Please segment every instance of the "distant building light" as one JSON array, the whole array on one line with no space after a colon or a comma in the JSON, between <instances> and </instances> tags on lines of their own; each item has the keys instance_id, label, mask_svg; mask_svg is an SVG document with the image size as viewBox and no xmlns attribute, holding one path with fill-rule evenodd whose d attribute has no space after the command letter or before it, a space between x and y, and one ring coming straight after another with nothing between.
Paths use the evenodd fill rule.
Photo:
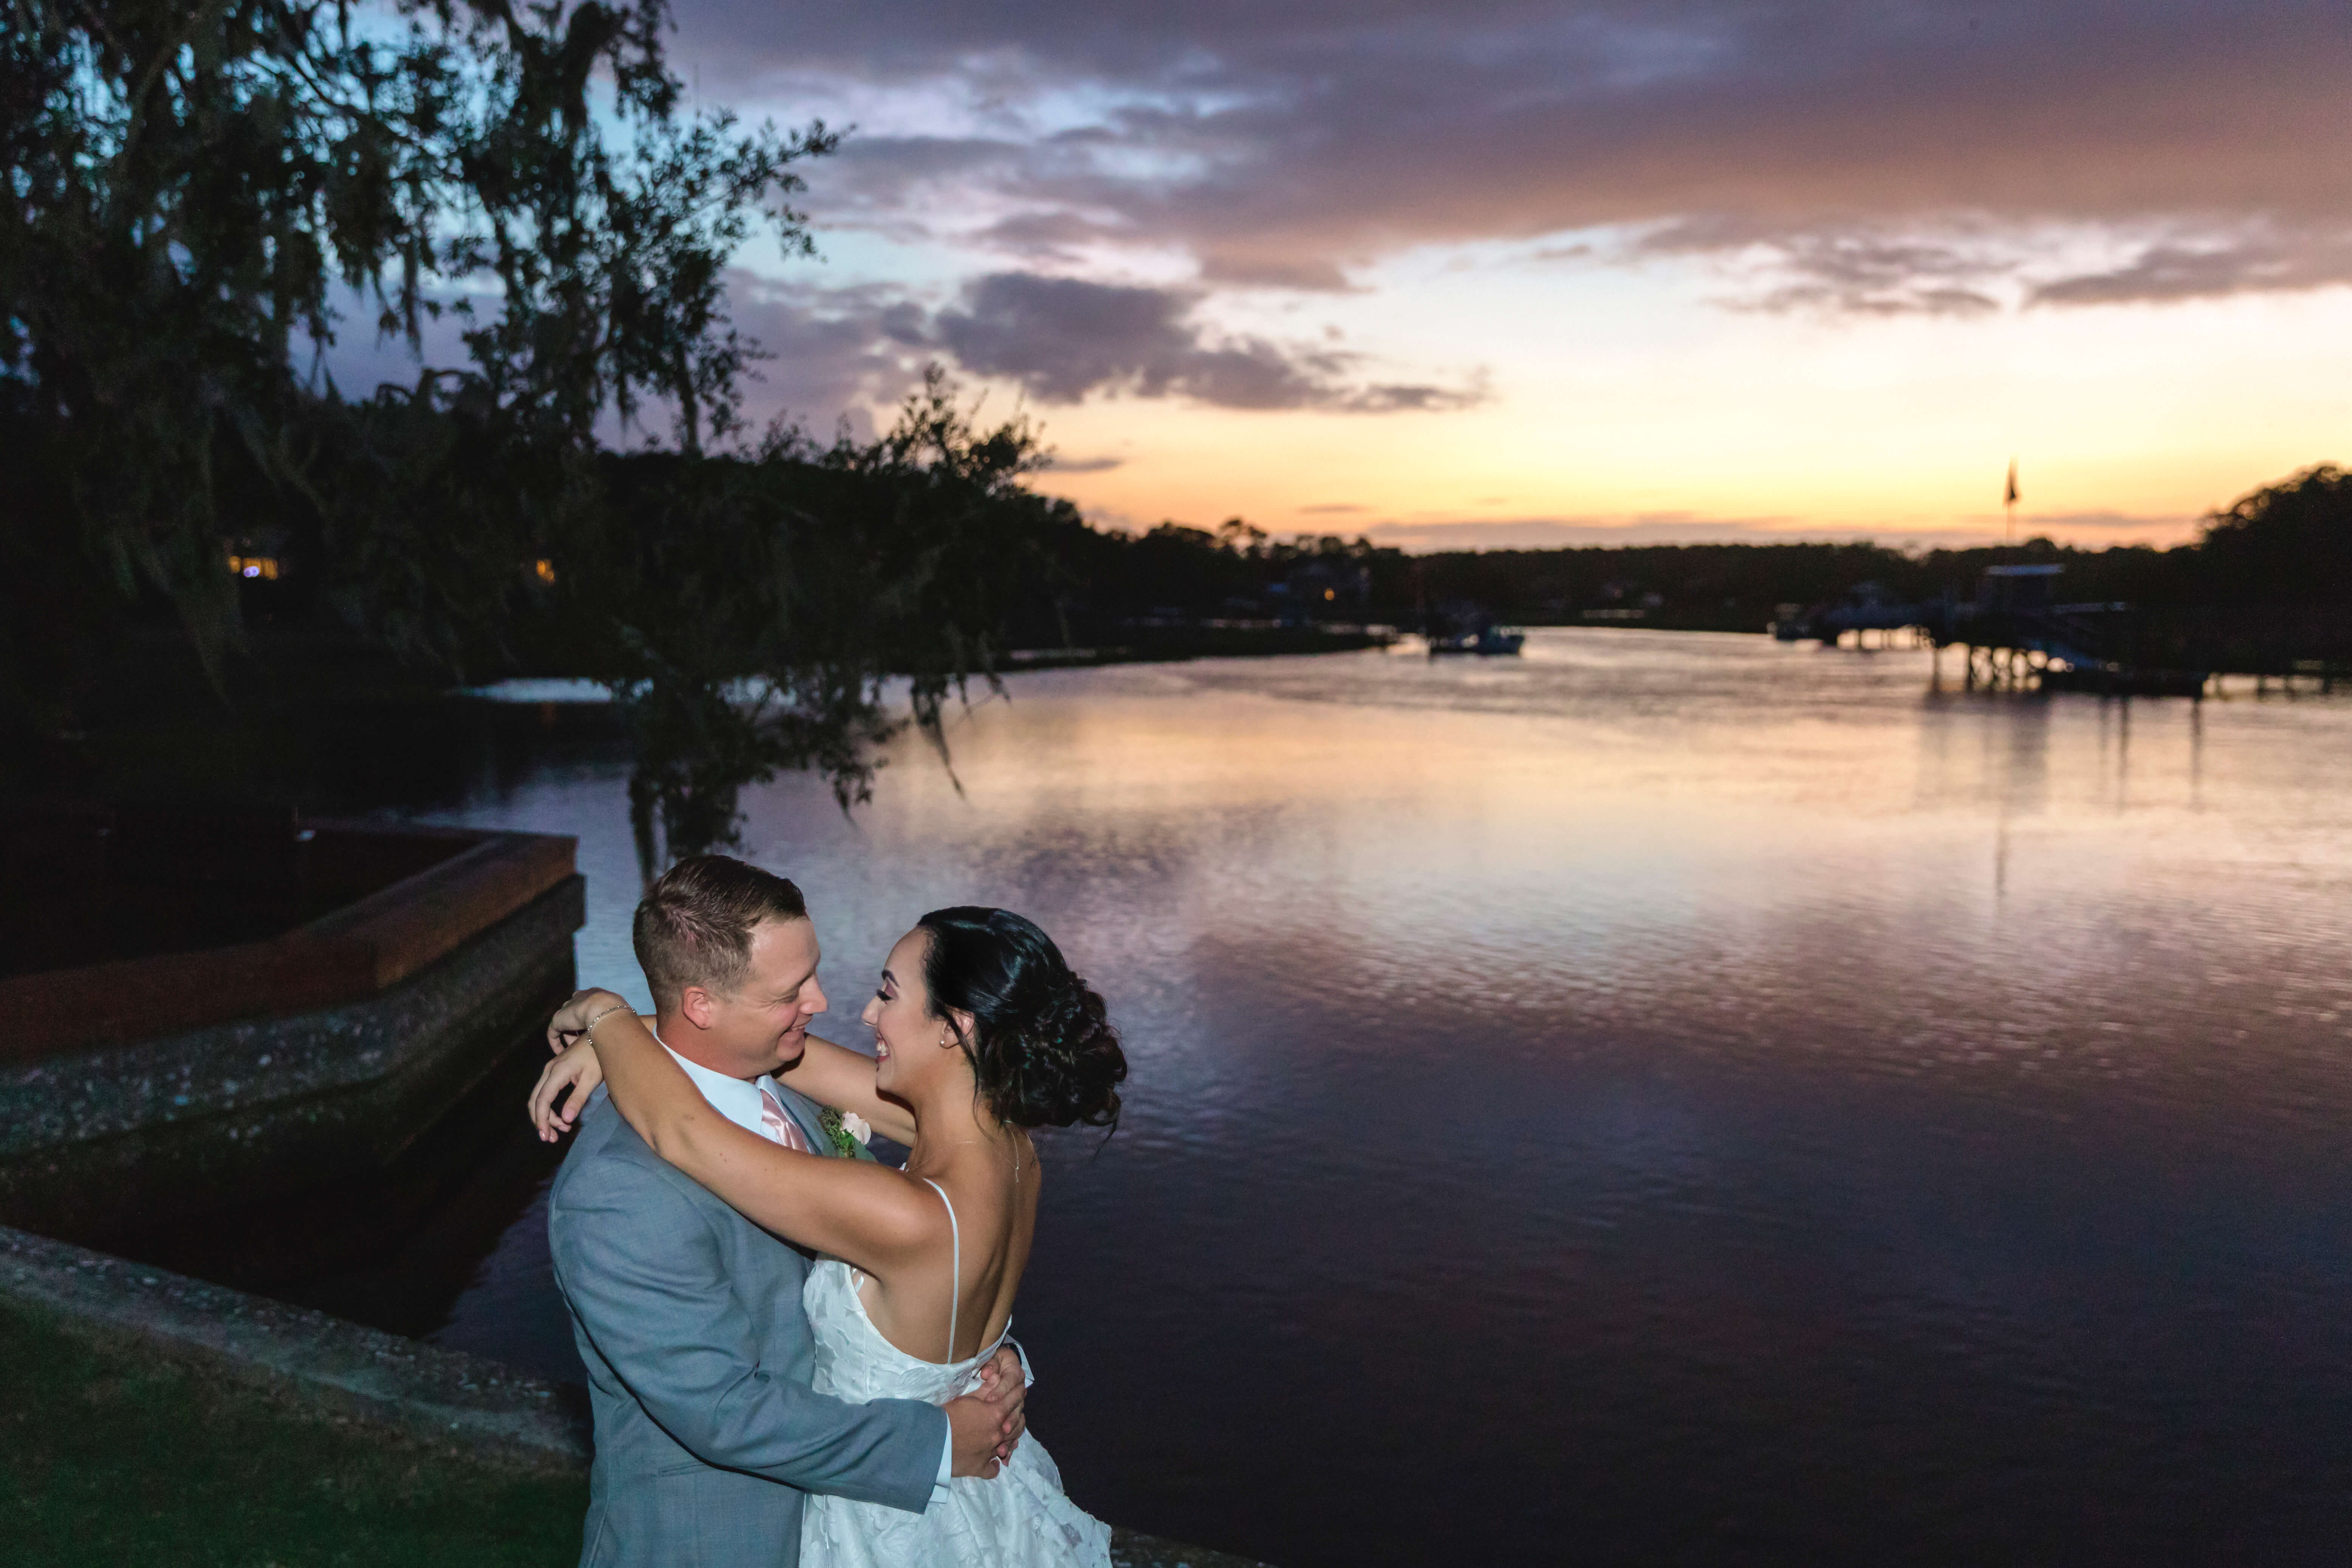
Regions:
<instances>
[{"instance_id":1,"label":"distant building light","mask_svg":"<svg viewBox=\"0 0 2352 1568\"><path fill-rule=\"evenodd\" d=\"M535 576L542 583L552 584L555 580L554 564L551 559L541 558L535 561L533 569Z\"/></svg>"},{"instance_id":2,"label":"distant building light","mask_svg":"<svg viewBox=\"0 0 2352 1568\"><path fill-rule=\"evenodd\" d=\"M247 579L277 580L281 573L280 562L275 557L231 554L227 558L227 563L232 574Z\"/></svg>"}]
</instances>

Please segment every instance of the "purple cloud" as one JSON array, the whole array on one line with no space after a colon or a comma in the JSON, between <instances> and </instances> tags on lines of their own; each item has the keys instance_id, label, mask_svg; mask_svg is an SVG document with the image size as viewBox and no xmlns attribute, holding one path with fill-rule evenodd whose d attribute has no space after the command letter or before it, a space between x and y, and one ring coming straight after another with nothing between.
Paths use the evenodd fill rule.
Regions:
<instances>
[{"instance_id":1,"label":"purple cloud","mask_svg":"<svg viewBox=\"0 0 2352 1568\"><path fill-rule=\"evenodd\" d=\"M1402 247L1712 219L1788 247L1788 293L1747 301L1778 309L1970 312L2026 294L2054 305L2336 282L2339 265L2198 268L2206 241L2261 217L2295 251L2352 228L2352 160L2320 153L2352 140L2352 34L2334 4L2164 0L2126 8L2084 0L1997 0L1968 5L1848 0L1544 5L1516 0L1322 0L1120 6L921 0L879 11L793 0L687 0L679 49L709 88L734 98L837 90L848 103L909 92L960 105L966 130L853 142L814 195L824 218L921 233L989 206L1000 215L980 241L1024 264L1067 262L1089 243L1181 248L1210 286L1339 289L1356 268ZM1946 232L1961 220L2012 235L2083 226L2180 234L2179 257L2153 254L2100 285L1998 269L1984 279L1952 275L1930 246L1905 255L1906 237Z\"/></svg>"},{"instance_id":2,"label":"purple cloud","mask_svg":"<svg viewBox=\"0 0 2352 1568\"><path fill-rule=\"evenodd\" d=\"M1327 349L1284 346L1260 337L1218 335L1192 319L1201 298L1192 292L1009 272L988 275L967 284L959 303L933 317L933 340L973 374L1011 380L1045 403L1076 403L1093 394L1185 398L1217 406L1244 409L1319 408L1368 413L1462 407L1483 400L1484 387L1372 383L1350 378L1356 357Z\"/></svg>"}]
</instances>

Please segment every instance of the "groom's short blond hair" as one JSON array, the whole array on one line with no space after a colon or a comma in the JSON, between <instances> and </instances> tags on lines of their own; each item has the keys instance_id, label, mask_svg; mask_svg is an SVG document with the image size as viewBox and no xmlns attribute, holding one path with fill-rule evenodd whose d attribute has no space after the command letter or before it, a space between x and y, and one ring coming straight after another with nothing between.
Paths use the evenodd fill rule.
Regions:
<instances>
[{"instance_id":1,"label":"groom's short blond hair","mask_svg":"<svg viewBox=\"0 0 2352 1568\"><path fill-rule=\"evenodd\" d=\"M636 908L633 924L633 947L659 1011L675 1008L685 988L695 985L722 995L733 995L747 974L752 931L762 920L792 921L808 918L803 897L793 881L727 856L700 855L679 860L652 884Z\"/></svg>"}]
</instances>

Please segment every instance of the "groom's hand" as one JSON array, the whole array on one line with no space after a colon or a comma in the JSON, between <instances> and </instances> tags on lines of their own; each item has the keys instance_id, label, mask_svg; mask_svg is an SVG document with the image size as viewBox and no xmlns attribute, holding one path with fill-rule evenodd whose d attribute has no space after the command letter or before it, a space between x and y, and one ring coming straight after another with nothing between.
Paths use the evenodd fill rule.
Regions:
<instances>
[{"instance_id":1,"label":"groom's hand","mask_svg":"<svg viewBox=\"0 0 2352 1568\"><path fill-rule=\"evenodd\" d=\"M1009 1386L1021 1393L1024 1400L1028 1381L1025 1365L1017 1351L1010 1343L1000 1346L987 1365L982 1369L982 1393L992 1393L1000 1386ZM995 1456L1000 1462L1008 1461L1019 1439L1019 1430L1000 1444ZM1025 1427L1025 1413L1022 1422Z\"/></svg>"},{"instance_id":2,"label":"groom's hand","mask_svg":"<svg viewBox=\"0 0 2352 1568\"><path fill-rule=\"evenodd\" d=\"M992 1364L984 1373L982 1389L948 1404L944 1408L951 1426L952 1475L992 1479L1024 1429L1025 1387L1019 1377L1003 1378Z\"/></svg>"}]
</instances>

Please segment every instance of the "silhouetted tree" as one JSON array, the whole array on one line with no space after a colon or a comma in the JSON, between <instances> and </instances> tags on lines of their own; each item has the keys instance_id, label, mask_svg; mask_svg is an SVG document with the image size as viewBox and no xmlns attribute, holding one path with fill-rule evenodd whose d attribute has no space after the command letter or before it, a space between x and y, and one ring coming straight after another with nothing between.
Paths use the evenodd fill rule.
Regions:
<instances>
[{"instance_id":1,"label":"silhouetted tree","mask_svg":"<svg viewBox=\"0 0 2352 1568\"><path fill-rule=\"evenodd\" d=\"M826 131L740 132L728 114L688 115L662 52L664 0L615 7L594 1L404 0L366 8L317 0L8 0L0 52L0 155L12 184L0 214L0 438L32 482L6 522L14 601L5 645L15 719L69 723L78 668L103 610L152 592L173 605L208 668L237 638L237 601L224 557L257 521L304 533L341 608L394 647L450 661L512 592L516 563L545 554L592 497L595 422L665 405L683 451L731 426L746 352L723 316L722 268L766 213L789 247L804 246L791 164L833 145ZM467 358L349 405L310 373L358 300L365 328L419 342L431 318L455 311Z\"/></svg>"},{"instance_id":2,"label":"silhouetted tree","mask_svg":"<svg viewBox=\"0 0 2352 1568\"><path fill-rule=\"evenodd\" d=\"M2352 476L2324 463L2254 490L2209 518L2196 550L2199 578L2214 597L2231 602L2336 605L2352 616Z\"/></svg>"},{"instance_id":3,"label":"silhouetted tree","mask_svg":"<svg viewBox=\"0 0 2352 1568\"><path fill-rule=\"evenodd\" d=\"M818 447L794 432L778 432L755 455L695 459L675 454L608 455L602 465L608 500L578 562L556 560L558 622L594 629L573 646L568 668L613 685L638 748L630 796L641 861L649 874L663 859L734 841L739 791L788 768L815 767L829 777L845 809L870 795L874 744L911 722L943 751L941 709L976 679L993 683L1013 598L1051 568L1043 552L1049 534L1076 521L1067 503L1040 498L1019 482L1041 457L1034 429L1020 416L983 429L958 402L954 386L936 366L881 438ZM887 700L903 686L904 710Z\"/></svg>"},{"instance_id":4,"label":"silhouetted tree","mask_svg":"<svg viewBox=\"0 0 2352 1568\"><path fill-rule=\"evenodd\" d=\"M728 113L688 114L662 50L665 0L401 0L362 9L320 0L11 0L0 57L0 142L15 185L0 222L0 434L27 484L0 544L14 610L0 628L7 719L37 734L67 730L110 616L142 595L172 605L208 669L238 640L237 599L226 559L245 535L266 531L322 605L382 647L457 674L495 670L521 654L613 683L639 750L631 801L645 863L732 840L739 789L788 766L822 768L846 805L870 788L872 743L908 721L938 737L940 705L970 678L990 679L1015 584L1045 580L1033 542L1081 525L1019 483L1040 454L1025 420L980 429L936 370L880 440L819 447L787 432L751 453L704 453L737 429L737 386L751 352L724 316L723 268L763 222L790 251L807 248L793 165L835 145L827 130L741 132ZM315 372L353 300L369 329L422 346L435 316L455 314L466 359L350 400ZM599 421L658 411L669 416L669 450L619 456L597 448ZM906 680L907 719L884 711L886 682Z\"/></svg>"}]
</instances>

